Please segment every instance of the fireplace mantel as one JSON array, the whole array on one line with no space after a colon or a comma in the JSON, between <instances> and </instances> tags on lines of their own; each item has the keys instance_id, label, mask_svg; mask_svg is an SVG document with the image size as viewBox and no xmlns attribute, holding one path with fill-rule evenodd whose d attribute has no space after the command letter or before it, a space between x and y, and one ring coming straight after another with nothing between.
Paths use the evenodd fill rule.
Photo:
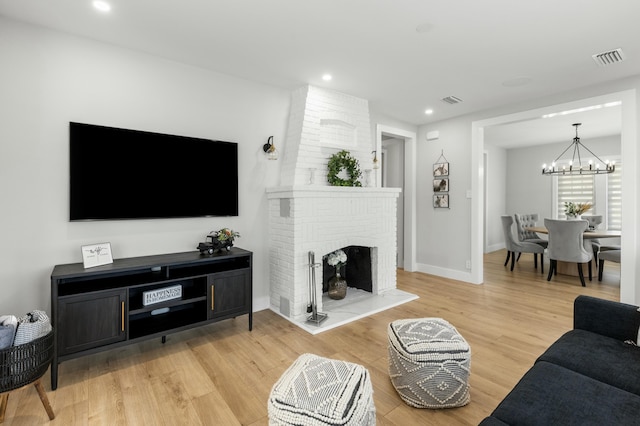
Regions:
<instances>
[{"instance_id":1,"label":"fireplace mantel","mask_svg":"<svg viewBox=\"0 0 640 426\"><path fill-rule=\"evenodd\" d=\"M267 197L270 199L287 198L308 197L346 197L358 196L367 197L373 196L380 197L387 197L398 198L401 188L356 187L320 186L307 185L309 186L291 186L267 188Z\"/></svg>"}]
</instances>

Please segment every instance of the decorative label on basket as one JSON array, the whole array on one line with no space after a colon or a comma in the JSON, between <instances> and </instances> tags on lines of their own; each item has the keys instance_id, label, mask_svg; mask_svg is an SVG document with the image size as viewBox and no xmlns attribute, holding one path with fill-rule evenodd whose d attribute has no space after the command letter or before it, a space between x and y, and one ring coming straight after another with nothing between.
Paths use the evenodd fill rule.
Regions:
<instances>
[{"instance_id":1,"label":"decorative label on basket","mask_svg":"<svg viewBox=\"0 0 640 426\"><path fill-rule=\"evenodd\" d=\"M182 285L177 285L175 286L169 287L153 290L143 292L143 298L142 302L144 306L146 306L170 300L177 299L182 297Z\"/></svg>"}]
</instances>

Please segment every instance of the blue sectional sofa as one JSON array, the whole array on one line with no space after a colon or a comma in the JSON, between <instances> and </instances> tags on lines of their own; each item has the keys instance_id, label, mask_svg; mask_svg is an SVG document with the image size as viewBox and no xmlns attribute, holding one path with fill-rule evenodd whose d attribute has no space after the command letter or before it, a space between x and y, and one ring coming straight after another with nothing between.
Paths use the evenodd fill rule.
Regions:
<instances>
[{"instance_id":1,"label":"blue sectional sofa","mask_svg":"<svg viewBox=\"0 0 640 426\"><path fill-rule=\"evenodd\" d=\"M636 346L640 321L640 313L637 306L604 300L587 296L578 296L574 303L574 329L563 335L540 356L532 367L491 414L481 422L480 426L521 425L525 426L536 425L640 425L640 347Z\"/></svg>"}]
</instances>

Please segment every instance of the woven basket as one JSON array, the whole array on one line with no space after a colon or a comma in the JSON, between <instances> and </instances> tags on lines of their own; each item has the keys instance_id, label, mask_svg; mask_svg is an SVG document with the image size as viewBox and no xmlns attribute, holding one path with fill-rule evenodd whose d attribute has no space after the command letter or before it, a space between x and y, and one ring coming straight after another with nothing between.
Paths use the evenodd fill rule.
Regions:
<instances>
[{"instance_id":1,"label":"woven basket","mask_svg":"<svg viewBox=\"0 0 640 426\"><path fill-rule=\"evenodd\" d=\"M0 351L0 393L11 391L29 384L43 376L47 370L53 356L54 342L54 333L53 330L46 335L24 344L7 348Z\"/></svg>"}]
</instances>

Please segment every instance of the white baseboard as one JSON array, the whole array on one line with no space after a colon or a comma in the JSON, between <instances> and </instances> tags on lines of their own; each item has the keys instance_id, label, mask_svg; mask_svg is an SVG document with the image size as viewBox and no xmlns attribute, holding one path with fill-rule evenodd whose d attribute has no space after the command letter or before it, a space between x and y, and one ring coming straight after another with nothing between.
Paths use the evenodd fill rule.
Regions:
<instances>
[{"instance_id":1,"label":"white baseboard","mask_svg":"<svg viewBox=\"0 0 640 426\"><path fill-rule=\"evenodd\" d=\"M270 308L270 299L267 295L266 297L254 298L253 300L253 304L252 308L253 312L256 312Z\"/></svg>"},{"instance_id":2,"label":"white baseboard","mask_svg":"<svg viewBox=\"0 0 640 426\"><path fill-rule=\"evenodd\" d=\"M471 272L461 271L438 267L430 265L418 263L417 266L417 271L456 280L465 282L473 284L478 284L473 281Z\"/></svg>"},{"instance_id":3,"label":"white baseboard","mask_svg":"<svg viewBox=\"0 0 640 426\"><path fill-rule=\"evenodd\" d=\"M505 245L503 241L502 243L495 244L487 246L486 249L485 253L489 253L503 249L505 249Z\"/></svg>"}]
</instances>

